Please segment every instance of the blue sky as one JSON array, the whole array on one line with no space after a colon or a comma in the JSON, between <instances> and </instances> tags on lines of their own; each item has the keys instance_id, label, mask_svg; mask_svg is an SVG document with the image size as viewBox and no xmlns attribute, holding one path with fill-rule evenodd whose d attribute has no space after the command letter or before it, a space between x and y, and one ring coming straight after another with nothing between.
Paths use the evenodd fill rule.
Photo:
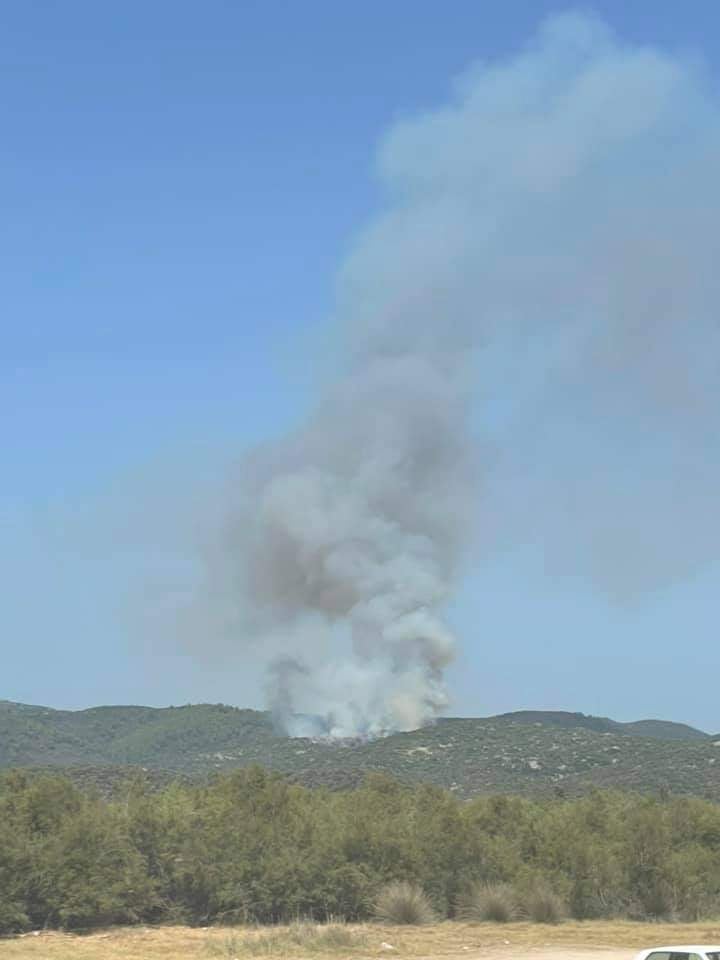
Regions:
<instances>
[{"instance_id":1,"label":"blue sky","mask_svg":"<svg viewBox=\"0 0 720 960\"><path fill-rule=\"evenodd\" d=\"M332 375L333 354L324 350L325 325L333 309L337 272L358 234L385 202L375 170L378 143L392 124L446 102L452 81L475 61L508 57L525 44L544 16L563 8L543 2L339 3L78 3L6 3L0 11L0 62L3 69L0 260L0 591L0 697L72 708L107 702L177 703L208 700L262 706L262 681L258 665L243 657L231 664L198 660L136 628L126 600L153 565L153 530L171 525L185 503L249 445L292 427L312 404L316 380ZM653 714L720 730L716 701L718 558L627 605L609 597L588 580L543 561L538 543L526 542L471 565L450 614L462 639L460 659L450 670L451 712L473 715L526 707L575 709L627 719ZM681 5L618 1L593 5L622 39L706 60L710 86L718 90L720 11L714 0Z\"/></svg>"}]
</instances>

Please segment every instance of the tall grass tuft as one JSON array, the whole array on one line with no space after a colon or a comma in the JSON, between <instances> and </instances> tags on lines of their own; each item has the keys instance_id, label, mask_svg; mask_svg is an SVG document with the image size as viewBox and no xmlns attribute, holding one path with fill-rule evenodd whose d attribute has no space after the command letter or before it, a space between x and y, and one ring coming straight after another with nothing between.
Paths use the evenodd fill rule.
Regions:
<instances>
[{"instance_id":1,"label":"tall grass tuft","mask_svg":"<svg viewBox=\"0 0 720 960\"><path fill-rule=\"evenodd\" d=\"M524 898L522 906L522 912L527 919L535 923L558 924L567 916L567 908L561 897L548 887L544 886L537 886L529 891Z\"/></svg>"},{"instance_id":2,"label":"tall grass tuft","mask_svg":"<svg viewBox=\"0 0 720 960\"><path fill-rule=\"evenodd\" d=\"M397 881L386 885L379 892L373 905L373 914L375 919L392 924L416 925L430 923L436 919L435 914L429 899L423 890L418 885L403 881Z\"/></svg>"},{"instance_id":3,"label":"tall grass tuft","mask_svg":"<svg viewBox=\"0 0 720 960\"><path fill-rule=\"evenodd\" d=\"M475 884L463 895L459 898L457 906L457 915L459 919L474 922L486 922L507 923L519 919L519 911L516 894L508 884Z\"/></svg>"}]
</instances>

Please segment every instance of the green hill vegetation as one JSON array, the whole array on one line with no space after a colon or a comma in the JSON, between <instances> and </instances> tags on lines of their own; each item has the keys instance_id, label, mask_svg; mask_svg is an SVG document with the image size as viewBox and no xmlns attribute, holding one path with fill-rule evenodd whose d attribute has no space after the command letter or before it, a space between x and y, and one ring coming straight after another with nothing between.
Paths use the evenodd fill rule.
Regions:
<instances>
[{"instance_id":1,"label":"green hill vegetation","mask_svg":"<svg viewBox=\"0 0 720 960\"><path fill-rule=\"evenodd\" d=\"M362 919L389 915L410 921L455 916L512 921L521 916L552 923L566 914L580 919L609 917L703 919L717 916L720 905L720 805L693 798L661 799L601 790L573 799L485 796L466 801L435 786L406 786L382 774L372 774L354 791L308 790L279 775L254 767L217 777L211 784L174 784L152 792L141 773L122 785L110 801L77 788L61 776L22 771L0 774L0 933L41 927L74 929L125 923L281 922L300 917Z\"/></svg>"},{"instance_id":2,"label":"green hill vegetation","mask_svg":"<svg viewBox=\"0 0 720 960\"><path fill-rule=\"evenodd\" d=\"M0 767L31 767L67 770L78 783L95 783L107 791L133 767L146 768L160 786L177 777L194 778L256 764L278 771L305 785L345 788L355 786L371 771L387 772L405 782L437 784L466 799L485 793L577 796L597 786L718 798L720 794L720 741L686 725L654 720L625 724L577 713L526 711L482 719L445 719L423 729L370 741L323 742L278 734L268 713L212 704L157 709L148 707L97 707L89 710L65 711L0 701Z\"/></svg>"},{"instance_id":3,"label":"green hill vegetation","mask_svg":"<svg viewBox=\"0 0 720 960\"><path fill-rule=\"evenodd\" d=\"M707 740L709 735L686 724L653 719L630 722L618 722L608 718L561 711L531 711L527 710L501 715L497 719L509 719L521 722L551 724L567 728L574 727L582 727L602 733L612 733L642 736L664 740Z\"/></svg>"},{"instance_id":4,"label":"green hill vegetation","mask_svg":"<svg viewBox=\"0 0 720 960\"><path fill-rule=\"evenodd\" d=\"M528 711L481 719L444 719L423 729L371 741L323 742L278 734L268 713L209 704L158 709L132 706L101 707L80 711L62 711L1 701L0 706L0 767L30 767L66 770L78 783L99 785L106 791L126 776L128 766L146 768L160 787L174 778L205 778L210 774L258 764L283 773L302 785L350 788L359 784L367 772L389 772L405 783L434 783L465 799L487 793L577 796L597 787L700 796L715 799L720 795L720 740L685 725L653 720L625 723L574 713Z\"/></svg>"}]
</instances>

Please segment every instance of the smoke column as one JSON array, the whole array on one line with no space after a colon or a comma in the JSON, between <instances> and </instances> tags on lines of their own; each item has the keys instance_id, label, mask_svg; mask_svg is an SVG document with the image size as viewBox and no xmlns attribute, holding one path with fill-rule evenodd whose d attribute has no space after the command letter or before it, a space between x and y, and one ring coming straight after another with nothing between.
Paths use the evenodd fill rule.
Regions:
<instances>
[{"instance_id":1,"label":"smoke column","mask_svg":"<svg viewBox=\"0 0 720 960\"><path fill-rule=\"evenodd\" d=\"M279 653L269 672L269 699L277 715L287 727L297 711L323 714L310 729L332 735L377 734L388 730L416 728L447 704L441 673L453 655L454 639L437 612L448 596L456 573L475 497L471 451L466 435L467 410L462 356L427 357L407 344L405 351L376 351L357 360L354 369L324 400L310 423L296 435L255 453L244 462L230 521L224 524L226 550L212 577L217 585L228 573L237 578L238 629ZM224 596L233 595L233 583L223 584Z\"/></svg>"},{"instance_id":2,"label":"smoke column","mask_svg":"<svg viewBox=\"0 0 720 960\"><path fill-rule=\"evenodd\" d=\"M717 508L718 454L707 441L718 436L719 284L717 233L719 218L720 114L699 65L655 50L623 44L596 18L571 14L550 19L522 53L504 62L476 65L458 81L448 106L394 126L379 149L378 168L388 196L385 211L362 235L340 274L337 321L346 349L347 367L303 429L246 457L242 465L216 542L208 549L204 587L198 591L198 634L208 646L216 632L267 657L269 700L286 729L346 736L415 728L437 715L448 703L442 676L456 645L441 613L456 587L474 531L488 550L529 537L542 541L548 564L586 576L611 595L627 598L688 573L711 556L720 532ZM485 428L498 452L480 466L472 423ZM478 381L488 402L487 425L474 396Z\"/></svg>"}]
</instances>

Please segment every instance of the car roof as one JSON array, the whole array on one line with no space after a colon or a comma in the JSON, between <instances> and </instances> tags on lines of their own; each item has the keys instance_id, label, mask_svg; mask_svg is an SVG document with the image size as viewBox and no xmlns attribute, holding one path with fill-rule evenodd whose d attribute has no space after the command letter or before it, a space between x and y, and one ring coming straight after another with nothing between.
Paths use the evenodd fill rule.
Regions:
<instances>
[{"instance_id":1,"label":"car roof","mask_svg":"<svg viewBox=\"0 0 720 960\"><path fill-rule=\"evenodd\" d=\"M710 952L715 952L720 951L720 945L675 945L655 946L644 950L639 956L646 957L653 952L693 952L697 953Z\"/></svg>"}]
</instances>

